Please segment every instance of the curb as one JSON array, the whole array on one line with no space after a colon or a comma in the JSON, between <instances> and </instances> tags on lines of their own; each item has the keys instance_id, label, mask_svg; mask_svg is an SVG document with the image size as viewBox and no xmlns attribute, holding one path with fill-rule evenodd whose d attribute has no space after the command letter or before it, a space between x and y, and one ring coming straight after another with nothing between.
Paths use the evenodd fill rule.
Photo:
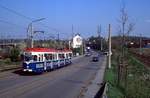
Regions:
<instances>
[{"instance_id":1,"label":"curb","mask_svg":"<svg viewBox=\"0 0 150 98\"><path fill-rule=\"evenodd\" d=\"M101 66L102 66L98 71L96 75L94 80L92 80L90 85L87 87L87 91L83 94L83 98L95 98L96 95L102 86L103 82L104 72L105 74L106 63L107 59L105 55L103 62Z\"/></svg>"}]
</instances>

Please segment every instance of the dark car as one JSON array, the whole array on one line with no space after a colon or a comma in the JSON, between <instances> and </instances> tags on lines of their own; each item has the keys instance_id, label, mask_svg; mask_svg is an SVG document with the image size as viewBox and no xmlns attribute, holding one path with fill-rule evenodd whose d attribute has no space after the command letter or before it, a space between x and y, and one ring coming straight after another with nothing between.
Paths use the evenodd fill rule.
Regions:
<instances>
[{"instance_id":1,"label":"dark car","mask_svg":"<svg viewBox=\"0 0 150 98\"><path fill-rule=\"evenodd\" d=\"M94 56L93 58L92 56L92 61L95 62L99 61L99 57L98 56Z\"/></svg>"},{"instance_id":2,"label":"dark car","mask_svg":"<svg viewBox=\"0 0 150 98\"><path fill-rule=\"evenodd\" d=\"M103 54L108 56L108 52L106 51L104 52L103 53Z\"/></svg>"}]
</instances>

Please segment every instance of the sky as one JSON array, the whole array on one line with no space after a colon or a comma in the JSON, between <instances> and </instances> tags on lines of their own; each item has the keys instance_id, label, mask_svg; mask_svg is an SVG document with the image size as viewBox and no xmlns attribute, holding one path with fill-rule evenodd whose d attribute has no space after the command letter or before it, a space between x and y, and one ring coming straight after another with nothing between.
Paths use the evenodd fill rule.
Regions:
<instances>
[{"instance_id":1,"label":"sky","mask_svg":"<svg viewBox=\"0 0 150 98\"><path fill-rule=\"evenodd\" d=\"M34 23L33 24L34 30L37 31L42 31L46 32L44 34L40 33L34 34L34 38L46 39L54 37L56 38L59 32L59 34L61 39L70 39L72 35L72 24L74 33L79 33L85 38L92 36L97 36L97 26L101 24L102 34L100 34L104 37L108 37L108 24L111 24L112 34L113 35L117 35L118 33L118 27L119 23L118 20L120 16L120 7L121 9L123 3L121 2L124 2L129 18L129 22L133 23L135 24L134 29L130 34L131 35L139 36L141 34L146 37L150 37L150 12L149 14L150 6L150 0L0 0L0 37L3 38L14 38L16 37L25 38L27 34L27 29L26 29L31 21L42 18L46 18L44 20ZM29 19L24 17L30 17L30 19Z\"/></svg>"}]
</instances>

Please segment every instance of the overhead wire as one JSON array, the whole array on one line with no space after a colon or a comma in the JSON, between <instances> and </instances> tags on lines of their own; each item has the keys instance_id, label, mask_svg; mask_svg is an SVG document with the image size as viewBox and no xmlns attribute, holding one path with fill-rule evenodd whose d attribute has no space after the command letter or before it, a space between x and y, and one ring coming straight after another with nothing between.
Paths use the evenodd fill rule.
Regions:
<instances>
[{"instance_id":1,"label":"overhead wire","mask_svg":"<svg viewBox=\"0 0 150 98\"><path fill-rule=\"evenodd\" d=\"M30 20L31 20L33 19L20 13L16 11L4 6L0 4L0 8L4 9L12 13L24 18Z\"/></svg>"},{"instance_id":2,"label":"overhead wire","mask_svg":"<svg viewBox=\"0 0 150 98\"><path fill-rule=\"evenodd\" d=\"M8 21L0 19L1 24L2 23L5 23L10 25L20 27L24 29L26 29L26 28L22 26Z\"/></svg>"},{"instance_id":3,"label":"overhead wire","mask_svg":"<svg viewBox=\"0 0 150 98\"><path fill-rule=\"evenodd\" d=\"M0 8L4 9L14 14L26 19L31 21L36 20L32 18L22 14L23 13L20 13L7 7L2 5L3 4L0 4ZM42 26L47 28L56 32L59 32L59 30L49 26L44 25L46 24L41 24Z\"/></svg>"}]
</instances>

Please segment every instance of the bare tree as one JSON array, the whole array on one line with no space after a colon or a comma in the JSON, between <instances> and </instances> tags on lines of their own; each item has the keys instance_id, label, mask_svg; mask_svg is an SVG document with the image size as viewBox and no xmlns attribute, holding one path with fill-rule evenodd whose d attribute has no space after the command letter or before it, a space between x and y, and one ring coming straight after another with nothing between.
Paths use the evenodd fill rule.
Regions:
<instances>
[{"instance_id":1,"label":"bare tree","mask_svg":"<svg viewBox=\"0 0 150 98\"><path fill-rule=\"evenodd\" d=\"M123 6L120 11L121 13L119 20L118 20L120 24L119 25L119 35L121 35L121 41L122 39L121 43L122 47L122 52L121 50L122 54L122 58L123 57L125 56L125 52L124 48L125 50L125 45L128 40L128 38L129 34L133 31L134 25L134 24L129 22L129 19L128 14L126 10L125 6Z\"/></svg>"},{"instance_id":2,"label":"bare tree","mask_svg":"<svg viewBox=\"0 0 150 98\"><path fill-rule=\"evenodd\" d=\"M127 60L125 60L127 57L126 44L128 43L129 39L128 37L131 32L132 32L134 28L134 24L129 22L129 19L128 14L126 10L125 6L123 6L120 11L121 12L119 20L119 34L121 37L121 44L120 42L121 46L121 59L118 59L120 63L119 65L118 63L118 84L119 84L121 79L124 79L124 83L125 89L126 91L127 85L127 71L128 73L127 68L127 63L125 61Z\"/></svg>"}]
</instances>

